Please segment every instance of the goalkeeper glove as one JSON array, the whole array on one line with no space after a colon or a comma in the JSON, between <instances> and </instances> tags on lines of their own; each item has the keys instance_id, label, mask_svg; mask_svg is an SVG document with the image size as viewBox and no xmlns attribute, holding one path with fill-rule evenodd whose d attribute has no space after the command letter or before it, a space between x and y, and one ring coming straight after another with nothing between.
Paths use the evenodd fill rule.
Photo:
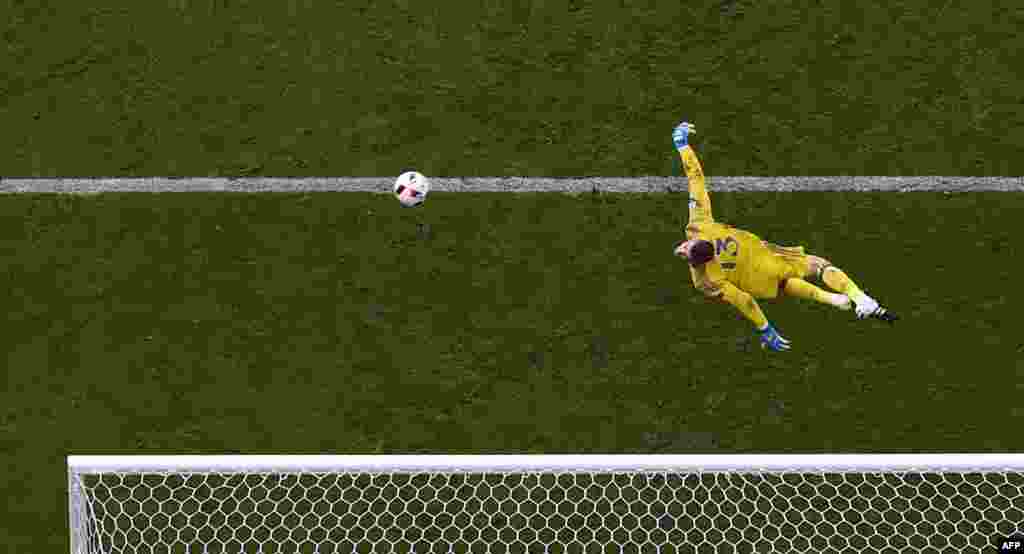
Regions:
<instances>
[{"instance_id":1,"label":"goalkeeper glove","mask_svg":"<svg viewBox=\"0 0 1024 554\"><path fill-rule=\"evenodd\" d=\"M677 149L681 149L688 145L688 136L691 134L696 134L694 125L687 122L681 122L674 130L672 136L674 144Z\"/></svg>"},{"instance_id":2,"label":"goalkeeper glove","mask_svg":"<svg viewBox=\"0 0 1024 554\"><path fill-rule=\"evenodd\" d=\"M766 348L778 352L784 351L790 349L790 341L782 337L772 325L769 322L764 329L759 330L762 348Z\"/></svg>"}]
</instances>

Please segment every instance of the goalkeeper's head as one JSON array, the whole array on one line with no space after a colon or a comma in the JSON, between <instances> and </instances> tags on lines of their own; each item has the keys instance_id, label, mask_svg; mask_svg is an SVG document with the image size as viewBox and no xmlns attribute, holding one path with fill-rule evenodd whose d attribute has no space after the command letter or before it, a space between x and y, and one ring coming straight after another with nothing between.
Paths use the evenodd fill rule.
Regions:
<instances>
[{"instance_id":1,"label":"goalkeeper's head","mask_svg":"<svg viewBox=\"0 0 1024 554\"><path fill-rule=\"evenodd\" d=\"M700 266L708 262L714 258L714 246L710 241L704 240L692 239L683 242L676 247L675 254L683 257L693 266Z\"/></svg>"}]
</instances>

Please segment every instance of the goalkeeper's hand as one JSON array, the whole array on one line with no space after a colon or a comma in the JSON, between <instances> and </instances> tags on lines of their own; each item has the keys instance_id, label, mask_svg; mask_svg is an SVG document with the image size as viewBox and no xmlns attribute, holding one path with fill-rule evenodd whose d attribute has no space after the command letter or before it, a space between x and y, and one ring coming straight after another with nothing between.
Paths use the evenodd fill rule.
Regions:
<instances>
[{"instance_id":1,"label":"goalkeeper's hand","mask_svg":"<svg viewBox=\"0 0 1024 554\"><path fill-rule=\"evenodd\" d=\"M673 130L672 137L673 141L676 148L679 149L683 148L688 145L688 138L690 134L695 134L695 128L693 124L686 122L682 122Z\"/></svg>"},{"instance_id":2,"label":"goalkeeper's hand","mask_svg":"<svg viewBox=\"0 0 1024 554\"><path fill-rule=\"evenodd\" d=\"M784 351L790 349L790 341L782 337L770 323L763 329L759 330L762 348L766 348L778 352Z\"/></svg>"}]
</instances>

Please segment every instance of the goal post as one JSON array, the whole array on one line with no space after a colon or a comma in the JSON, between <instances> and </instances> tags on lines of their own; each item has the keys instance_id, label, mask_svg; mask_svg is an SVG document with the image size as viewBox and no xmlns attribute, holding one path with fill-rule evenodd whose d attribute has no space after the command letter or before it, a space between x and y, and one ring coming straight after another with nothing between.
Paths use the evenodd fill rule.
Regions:
<instances>
[{"instance_id":1,"label":"goal post","mask_svg":"<svg viewBox=\"0 0 1024 554\"><path fill-rule=\"evenodd\" d=\"M995 539L1024 533L1024 454L816 454L808 455L388 455L315 456L297 455L68 456L69 522L72 554L166 553L170 554L485 553L675 554L685 552L960 552L992 549Z\"/></svg>"}]
</instances>

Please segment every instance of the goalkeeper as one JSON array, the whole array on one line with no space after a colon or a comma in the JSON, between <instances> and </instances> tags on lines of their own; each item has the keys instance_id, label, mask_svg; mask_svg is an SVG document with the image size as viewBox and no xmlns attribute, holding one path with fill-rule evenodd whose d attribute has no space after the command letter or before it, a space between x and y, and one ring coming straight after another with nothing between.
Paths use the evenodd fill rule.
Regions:
<instances>
[{"instance_id":1,"label":"goalkeeper","mask_svg":"<svg viewBox=\"0 0 1024 554\"><path fill-rule=\"evenodd\" d=\"M763 347L776 351L789 350L790 342L781 336L767 320L756 299L775 298L779 293L815 301L844 310L854 310L859 319L873 318L892 323L898 318L865 293L841 270L823 258L805 253L803 247L783 247L764 241L754 234L714 220L701 165L687 139L695 133L693 124L683 122L673 131L673 141L683 163L689 184L689 221L685 230L687 239L676 247L674 254L688 260L694 286L710 298L719 299L732 305L757 327ZM815 276L834 292L828 292L806 280Z\"/></svg>"}]
</instances>

